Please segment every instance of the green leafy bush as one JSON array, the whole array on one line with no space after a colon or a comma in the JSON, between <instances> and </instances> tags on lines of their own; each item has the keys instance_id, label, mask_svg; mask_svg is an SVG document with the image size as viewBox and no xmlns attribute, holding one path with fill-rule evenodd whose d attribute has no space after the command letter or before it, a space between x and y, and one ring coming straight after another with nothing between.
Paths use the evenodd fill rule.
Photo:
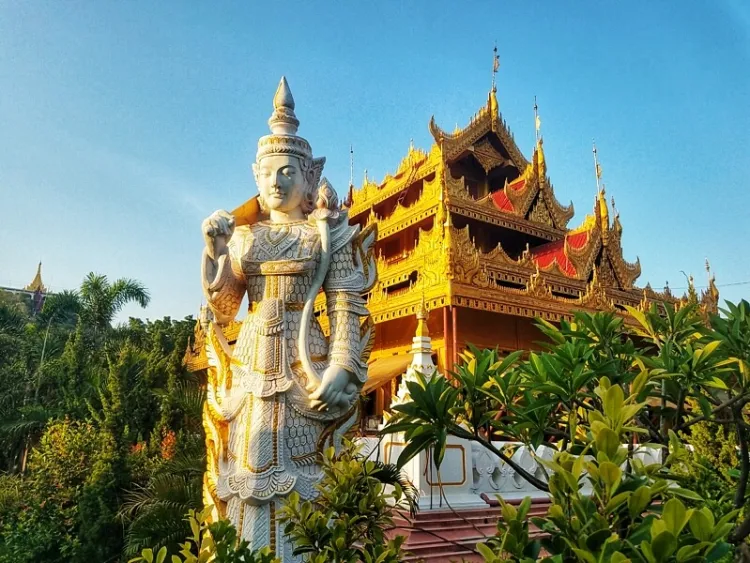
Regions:
<instances>
[{"instance_id":1,"label":"green leafy bush","mask_svg":"<svg viewBox=\"0 0 750 563\"><path fill-rule=\"evenodd\" d=\"M285 532L295 546L294 553L303 556L307 563L347 562L382 563L396 563L401 561L404 538L400 536L388 540L384 532L394 527L393 519L397 510L414 513L416 509L416 491L401 475L397 467L361 457L356 446L349 444L337 455L332 447L326 450L322 460L323 478L317 486L320 496L314 501L302 501L297 493L292 493L279 513Z\"/></svg>"}]
</instances>

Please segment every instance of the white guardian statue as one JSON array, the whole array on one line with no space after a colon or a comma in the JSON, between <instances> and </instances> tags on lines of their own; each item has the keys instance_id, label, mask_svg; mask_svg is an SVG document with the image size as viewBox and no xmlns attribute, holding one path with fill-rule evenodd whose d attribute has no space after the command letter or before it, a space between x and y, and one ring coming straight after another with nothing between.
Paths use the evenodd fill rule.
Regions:
<instances>
[{"instance_id":1,"label":"white guardian statue","mask_svg":"<svg viewBox=\"0 0 750 563\"><path fill-rule=\"evenodd\" d=\"M282 78L275 96L273 113L269 121L271 133L260 139L253 171L260 194L233 213L215 211L201 225L206 244L202 262L203 290L214 319L209 322L206 349L209 365L204 425L207 437L207 469L204 481L205 503L215 506L215 516L229 519L253 548L269 545L283 562L295 561L291 545L285 541L277 517L281 500L295 490L304 499L313 498L321 474L317 454L328 445L336 446L356 418L356 399L367 376L367 363L374 333L363 296L377 280L373 251L376 229L350 226L332 187L321 175L325 158L313 158L310 143L296 134L299 126L294 101L286 79ZM246 294L250 305L232 350L221 329L234 320ZM325 296L328 338L312 309L321 289Z\"/></svg>"}]
</instances>

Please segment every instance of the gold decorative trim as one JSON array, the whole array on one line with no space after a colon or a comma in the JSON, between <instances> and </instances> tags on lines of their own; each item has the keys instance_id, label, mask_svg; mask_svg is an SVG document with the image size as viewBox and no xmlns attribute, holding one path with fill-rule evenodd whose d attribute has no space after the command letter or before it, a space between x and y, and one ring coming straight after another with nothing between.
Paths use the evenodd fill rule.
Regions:
<instances>
[{"instance_id":1,"label":"gold decorative trim","mask_svg":"<svg viewBox=\"0 0 750 563\"><path fill-rule=\"evenodd\" d=\"M447 444L445 449L457 449L461 451L462 463L462 480L459 482L431 482L428 475L425 473L425 481L431 486L463 486L466 482L466 455L464 447L459 444ZM407 444L403 442L387 442L384 446L384 461L386 464L391 463L390 458L390 451L392 447L405 447Z\"/></svg>"}]
</instances>

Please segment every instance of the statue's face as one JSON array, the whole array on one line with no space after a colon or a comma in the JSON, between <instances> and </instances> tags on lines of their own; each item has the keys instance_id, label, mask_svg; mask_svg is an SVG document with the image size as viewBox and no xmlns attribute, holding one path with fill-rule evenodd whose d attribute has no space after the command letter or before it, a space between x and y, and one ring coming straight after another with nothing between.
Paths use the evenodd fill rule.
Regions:
<instances>
[{"instance_id":1,"label":"statue's face","mask_svg":"<svg viewBox=\"0 0 750 563\"><path fill-rule=\"evenodd\" d=\"M261 159L257 166L257 181L260 194L268 210L273 210L287 213L301 207L305 196L305 179L301 169L299 160L296 156L280 155L270 155Z\"/></svg>"}]
</instances>

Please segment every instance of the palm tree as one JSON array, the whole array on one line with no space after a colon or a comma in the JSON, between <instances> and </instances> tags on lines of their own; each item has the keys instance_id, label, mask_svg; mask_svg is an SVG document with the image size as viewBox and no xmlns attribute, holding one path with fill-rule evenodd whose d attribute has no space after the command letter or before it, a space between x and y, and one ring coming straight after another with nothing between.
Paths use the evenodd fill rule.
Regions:
<instances>
[{"instance_id":1,"label":"palm tree","mask_svg":"<svg viewBox=\"0 0 750 563\"><path fill-rule=\"evenodd\" d=\"M83 318L95 331L102 332L109 329L114 318L127 303L134 302L145 308L150 300L149 293L143 284L136 280L124 278L120 278L113 283L109 282L106 275L96 274L92 272L87 275L82 284L79 292L82 308L81 313Z\"/></svg>"},{"instance_id":2,"label":"palm tree","mask_svg":"<svg viewBox=\"0 0 750 563\"><path fill-rule=\"evenodd\" d=\"M82 304L78 292L74 290L65 290L47 296L42 309L37 316L35 320L38 325L48 327L52 324L58 324L70 328L75 325L77 318L81 311Z\"/></svg>"},{"instance_id":3,"label":"palm tree","mask_svg":"<svg viewBox=\"0 0 750 563\"><path fill-rule=\"evenodd\" d=\"M205 457L197 452L188 452L163 463L150 478L146 485L137 485L126 493L124 502L120 509L119 515L127 526L124 551L126 556L134 556L146 547L153 547L157 549L165 545L176 551L177 544L189 534L190 529L185 517L188 510L200 508L202 501L202 479L205 468Z\"/></svg>"}]
</instances>

